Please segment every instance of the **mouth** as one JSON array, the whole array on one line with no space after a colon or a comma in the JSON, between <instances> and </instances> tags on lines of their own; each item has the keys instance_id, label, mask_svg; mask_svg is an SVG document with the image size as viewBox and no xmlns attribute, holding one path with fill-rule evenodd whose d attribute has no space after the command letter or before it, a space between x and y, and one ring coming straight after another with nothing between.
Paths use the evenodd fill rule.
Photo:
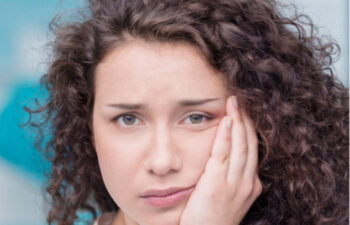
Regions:
<instances>
[{"instance_id":1,"label":"mouth","mask_svg":"<svg viewBox=\"0 0 350 225\"><path fill-rule=\"evenodd\" d=\"M145 192L141 197L143 199L149 204L156 207L164 207L171 206L176 204L181 200L187 197L194 189L195 185L185 188L176 188L178 187L161 190L150 190Z\"/></svg>"}]
</instances>

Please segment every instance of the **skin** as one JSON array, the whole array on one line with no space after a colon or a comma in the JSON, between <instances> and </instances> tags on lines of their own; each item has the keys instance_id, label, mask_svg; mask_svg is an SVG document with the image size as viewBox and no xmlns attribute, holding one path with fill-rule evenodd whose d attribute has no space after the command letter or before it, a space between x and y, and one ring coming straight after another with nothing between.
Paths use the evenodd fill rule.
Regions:
<instances>
[{"instance_id":1,"label":"skin","mask_svg":"<svg viewBox=\"0 0 350 225\"><path fill-rule=\"evenodd\" d=\"M257 141L253 124L244 112L233 106L228 99L229 93L221 76L208 65L205 60L195 48L186 44L171 44L149 43L133 40L112 50L97 66L95 84L95 99L93 113L93 138L104 183L109 193L120 209L113 224L139 225L176 224L238 224L261 191L261 185L256 174L257 156ZM165 189L171 187L187 187L196 185L192 193L174 206L159 208L149 205L139 196L149 189ZM199 105L179 106L178 100L216 99ZM144 108L136 109L122 109L116 106L121 103L132 104L145 104ZM225 127L225 118L233 120L232 128ZM238 149L235 154L230 154L233 148Z\"/></svg>"}]
</instances>

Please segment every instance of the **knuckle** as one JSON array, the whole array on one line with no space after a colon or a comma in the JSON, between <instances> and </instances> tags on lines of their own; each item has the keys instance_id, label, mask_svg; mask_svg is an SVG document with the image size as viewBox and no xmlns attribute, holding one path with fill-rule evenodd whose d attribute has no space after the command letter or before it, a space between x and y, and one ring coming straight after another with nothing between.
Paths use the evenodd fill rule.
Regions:
<instances>
[{"instance_id":1,"label":"knuckle","mask_svg":"<svg viewBox=\"0 0 350 225\"><path fill-rule=\"evenodd\" d=\"M209 188L208 188L206 196L208 196L206 197L212 201L210 202L218 203L223 201L228 198L227 195L226 189L223 187L224 188L220 188L216 186L215 187ZM223 194L218 194L218 192L220 192Z\"/></svg>"},{"instance_id":2,"label":"knuckle","mask_svg":"<svg viewBox=\"0 0 350 225\"><path fill-rule=\"evenodd\" d=\"M217 162L221 164L225 163L227 161L228 157L228 155L222 152L220 153L215 155L214 157L216 161Z\"/></svg>"},{"instance_id":3,"label":"knuckle","mask_svg":"<svg viewBox=\"0 0 350 225\"><path fill-rule=\"evenodd\" d=\"M242 118L237 118L235 122L235 126L240 129L244 129L245 126L242 120L240 119Z\"/></svg>"},{"instance_id":4,"label":"knuckle","mask_svg":"<svg viewBox=\"0 0 350 225\"><path fill-rule=\"evenodd\" d=\"M261 195L262 191L263 191L263 187L261 182L258 178L256 181L243 181L241 186L241 190L240 192L241 194L245 199L256 198Z\"/></svg>"},{"instance_id":5,"label":"knuckle","mask_svg":"<svg viewBox=\"0 0 350 225\"><path fill-rule=\"evenodd\" d=\"M231 142L231 134L229 133L225 135L224 140L226 143L226 144L230 142Z\"/></svg>"},{"instance_id":6,"label":"knuckle","mask_svg":"<svg viewBox=\"0 0 350 225\"><path fill-rule=\"evenodd\" d=\"M219 150L221 151L217 151L213 154L211 156L215 161L216 162L222 163L226 162L229 156L227 151L225 151Z\"/></svg>"},{"instance_id":7,"label":"knuckle","mask_svg":"<svg viewBox=\"0 0 350 225\"><path fill-rule=\"evenodd\" d=\"M250 197L254 192L254 186L253 182L250 181L246 181L242 187L243 187L242 192L243 195L247 197Z\"/></svg>"},{"instance_id":8,"label":"knuckle","mask_svg":"<svg viewBox=\"0 0 350 225\"><path fill-rule=\"evenodd\" d=\"M243 142L239 145L241 146L236 150L239 154L243 156L247 154L248 152L248 146L246 142Z\"/></svg>"},{"instance_id":9,"label":"knuckle","mask_svg":"<svg viewBox=\"0 0 350 225\"><path fill-rule=\"evenodd\" d=\"M259 196L260 196L263 190L263 187L261 182L260 179L257 179L256 186L256 195Z\"/></svg>"}]
</instances>

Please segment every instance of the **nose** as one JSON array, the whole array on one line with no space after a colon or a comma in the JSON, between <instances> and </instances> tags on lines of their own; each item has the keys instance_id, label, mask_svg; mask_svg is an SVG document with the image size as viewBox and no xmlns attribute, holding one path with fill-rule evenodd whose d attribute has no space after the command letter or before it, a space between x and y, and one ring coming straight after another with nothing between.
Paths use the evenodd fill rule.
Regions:
<instances>
[{"instance_id":1,"label":"nose","mask_svg":"<svg viewBox=\"0 0 350 225\"><path fill-rule=\"evenodd\" d=\"M182 166L182 160L180 155L180 151L175 144L176 142L172 138L170 129L166 128L168 127L164 125L163 126L159 126L154 129L151 136L151 140L146 161L146 168L148 172L158 176L163 176L180 170Z\"/></svg>"}]
</instances>

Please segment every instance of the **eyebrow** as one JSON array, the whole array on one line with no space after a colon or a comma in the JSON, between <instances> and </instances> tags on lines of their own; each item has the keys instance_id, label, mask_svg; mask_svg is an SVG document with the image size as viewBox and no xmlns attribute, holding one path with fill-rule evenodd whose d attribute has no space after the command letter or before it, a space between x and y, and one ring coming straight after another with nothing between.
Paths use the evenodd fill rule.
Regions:
<instances>
[{"instance_id":1,"label":"eyebrow","mask_svg":"<svg viewBox=\"0 0 350 225\"><path fill-rule=\"evenodd\" d=\"M180 100L176 103L181 107L186 107L193 106L202 105L206 103L214 101L219 100L219 98L208 98L204 99L196 99ZM121 103L118 103L114 104L108 104L107 106L119 108L124 109L133 110L142 109L146 107L146 105L144 104L137 104Z\"/></svg>"}]
</instances>

